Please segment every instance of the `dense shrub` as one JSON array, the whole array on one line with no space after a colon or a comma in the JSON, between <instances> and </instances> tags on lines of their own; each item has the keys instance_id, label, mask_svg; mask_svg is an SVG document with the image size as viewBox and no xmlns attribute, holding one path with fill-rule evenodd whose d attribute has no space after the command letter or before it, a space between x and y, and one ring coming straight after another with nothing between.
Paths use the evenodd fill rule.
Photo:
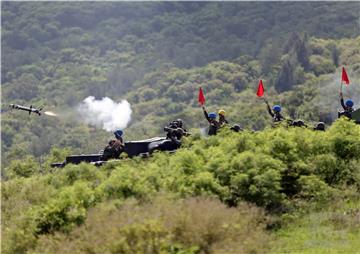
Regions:
<instances>
[{"instance_id":1,"label":"dense shrub","mask_svg":"<svg viewBox=\"0 0 360 254\"><path fill-rule=\"evenodd\" d=\"M313 175L309 176L301 176L298 181L300 186L300 191L299 196L306 199L314 199L318 201L324 201L331 197L334 190L324 182L320 180L317 176Z\"/></svg>"},{"instance_id":2,"label":"dense shrub","mask_svg":"<svg viewBox=\"0 0 360 254\"><path fill-rule=\"evenodd\" d=\"M6 174L9 178L22 177L29 177L37 173L39 173L39 163L35 161L35 158L31 156L25 156L27 157L22 160L15 160L11 161L10 165L7 167Z\"/></svg>"},{"instance_id":3,"label":"dense shrub","mask_svg":"<svg viewBox=\"0 0 360 254\"><path fill-rule=\"evenodd\" d=\"M125 166L119 168L111 173L111 175L104 181L99 186L96 190L97 196L101 197L110 198L124 198L135 197L141 199L147 197L156 191L155 187L146 177L146 173L142 169Z\"/></svg>"},{"instance_id":4,"label":"dense shrub","mask_svg":"<svg viewBox=\"0 0 360 254\"><path fill-rule=\"evenodd\" d=\"M235 204L242 199L253 202L261 206L267 206L281 203L284 197L281 191L281 172L285 169L285 165L279 160L275 159L268 155L262 154L257 155L252 152L248 151L240 154L233 159L231 167L234 171L238 172L230 179L231 198Z\"/></svg>"},{"instance_id":5,"label":"dense shrub","mask_svg":"<svg viewBox=\"0 0 360 254\"><path fill-rule=\"evenodd\" d=\"M39 208L28 212L34 213L33 217L35 218L36 228L36 234L42 234L51 233L57 230L68 231L72 229L75 225L79 225L83 223L86 217L86 211L95 201L95 196L93 191L88 187L86 183L79 182L71 186L66 188L60 192L56 198L52 200L47 204L39 207Z\"/></svg>"},{"instance_id":6,"label":"dense shrub","mask_svg":"<svg viewBox=\"0 0 360 254\"><path fill-rule=\"evenodd\" d=\"M260 209L241 203L237 209L229 208L215 200L203 198L196 198L174 201L162 198L158 198L151 202L140 205L135 202L128 201L119 208L114 208L109 211L100 207L91 210L85 225L78 228L68 235L60 233L40 237L38 246L34 253L88 253L91 249L91 253L217 253L264 253L269 242L269 238L264 231L264 223L266 218ZM72 241L69 239L77 239Z\"/></svg>"},{"instance_id":7,"label":"dense shrub","mask_svg":"<svg viewBox=\"0 0 360 254\"><path fill-rule=\"evenodd\" d=\"M135 158L109 162L105 166L98 168L88 164L70 165L52 172L33 173L29 178L17 177L6 181L3 187L3 215L7 217L5 249L10 253L18 249L20 254L36 246L36 237L58 232L71 232L86 221L89 208L114 201L118 206L130 198L146 204L158 193L170 193L176 199L194 196L204 196L216 198L233 207L239 207L244 200L264 208L272 214L287 211L294 211L298 208L314 202L325 203L342 194L342 190L348 188L360 189L359 146L360 126L346 119L340 119L325 132L317 132L304 128L291 128L281 127L269 129L259 132L246 132L235 133L224 129L216 136L208 138L195 137L187 140L185 146L174 154L158 153L147 159ZM120 232L125 238L109 249L121 252L130 249L128 240L134 235L136 242L133 246L137 252L147 246L142 240L158 242L152 248L182 250L190 252L214 247L207 247L204 239L194 242L186 240L171 242L171 246L161 243L168 242L170 233L168 227L162 221L150 219L127 226ZM187 235L192 229L186 228L180 231ZM15 242L22 234L24 240ZM41 188L47 192L41 193ZM17 189L24 190L18 193ZM184 209L180 207L173 209Z\"/></svg>"}]
</instances>

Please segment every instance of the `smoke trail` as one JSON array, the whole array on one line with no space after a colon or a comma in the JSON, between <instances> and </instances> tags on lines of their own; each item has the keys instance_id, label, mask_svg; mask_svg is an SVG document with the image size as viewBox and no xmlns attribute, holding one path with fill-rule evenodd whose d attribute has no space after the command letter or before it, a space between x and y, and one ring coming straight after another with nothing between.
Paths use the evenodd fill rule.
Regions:
<instances>
[{"instance_id":1,"label":"smoke trail","mask_svg":"<svg viewBox=\"0 0 360 254\"><path fill-rule=\"evenodd\" d=\"M129 103L125 100L123 100L119 103L114 102L114 101L107 97L103 98L100 100L95 100L94 96L89 96L78 106L78 110L80 113L82 118L89 124L95 125L100 127L108 131L112 131L118 128L126 128L128 124L131 119L131 115L132 111Z\"/></svg>"}]
</instances>

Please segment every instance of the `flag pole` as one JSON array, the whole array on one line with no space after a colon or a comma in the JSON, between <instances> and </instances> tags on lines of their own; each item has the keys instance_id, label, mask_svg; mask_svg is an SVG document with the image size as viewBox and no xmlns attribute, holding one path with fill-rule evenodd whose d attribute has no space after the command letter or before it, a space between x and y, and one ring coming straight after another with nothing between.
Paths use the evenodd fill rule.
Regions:
<instances>
[{"instance_id":1,"label":"flag pole","mask_svg":"<svg viewBox=\"0 0 360 254\"><path fill-rule=\"evenodd\" d=\"M342 92L343 82L341 78L340 92L341 95Z\"/></svg>"},{"instance_id":2,"label":"flag pole","mask_svg":"<svg viewBox=\"0 0 360 254\"><path fill-rule=\"evenodd\" d=\"M266 101L265 97L262 98L265 103L267 104L267 99Z\"/></svg>"},{"instance_id":3,"label":"flag pole","mask_svg":"<svg viewBox=\"0 0 360 254\"><path fill-rule=\"evenodd\" d=\"M341 96L342 93L343 79L344 66L342 69L341 79L340 86L340 92L339 90Z\"/></svg>"}]
</instances>

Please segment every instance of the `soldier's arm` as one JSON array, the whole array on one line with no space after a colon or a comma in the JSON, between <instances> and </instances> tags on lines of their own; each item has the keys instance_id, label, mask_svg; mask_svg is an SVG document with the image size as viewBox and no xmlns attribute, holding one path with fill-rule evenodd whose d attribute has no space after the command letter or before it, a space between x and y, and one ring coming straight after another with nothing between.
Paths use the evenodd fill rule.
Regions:
<instances>
[{"instance_id":1,"label":"soldier's arm","mask_svg":"<svg viewBox=\"0 0 360 254\"><path fill-rule=\"evenodd\" d=\"M206 110L204 106L202 107L204 115L208 122L210 122L210 119Z\"/></svg>"},{"instance_id":2,"label":"soldier's arm","mask_svg":"<svg viewBox=\"0 0 360 254\"><path fill-rule=\"evenodd\" d=\"M122 150L124 147L123 141L121 137L121 140L117 140L116 143L116 149L118 150Z\"/></svg>"},{"instance_id":3,"label":"soldier's arm","mask_svg":"<svg viewBox=\"0 0 360 254\"><path fill-rule=\"evenodd\" d=\"M274 113L272 111L268 103L266 103L267 105L267 109L269 114L273 117L274 117Z\"/></svg>"},{"instance_id":4,"label":"soldier's arm","mask_svg":"<svg viewBox=\"0 0 360 254\"><path fill-rule=\"evenodd\" d=\"M340 94L340 100L341 106L342 106L345 111L346 109L346 105L345 105L342 92Z\"/></svg>"}]
</instances>

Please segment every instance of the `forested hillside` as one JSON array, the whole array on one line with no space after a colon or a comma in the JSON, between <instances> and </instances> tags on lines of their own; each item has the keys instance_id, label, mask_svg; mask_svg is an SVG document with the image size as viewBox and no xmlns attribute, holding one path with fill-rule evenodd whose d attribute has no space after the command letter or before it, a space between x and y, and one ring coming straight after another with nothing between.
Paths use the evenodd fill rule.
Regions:
<instances>
[{"instance_id":1,"label":"forested hillside","mask_svg":"<svg viewBox=\"0 0 360 254\"><path fill-rule=\"evenodd\" d=\"M2 249L2 253L205 253L356 253L360 248L360 127L347 119L337 120L337 112L340 108L339 93L342 67L346 67L351 83L343 87L344 97L353 99L356 108L360 107L360 32L359 21L360 5L356 2L1 2L1 90ZM62 161L67 155L77 153L98 153L112 136L112 132L87 122L79 106L89 95L99 100L107 96L115 102L128 101L132 107L131 120L124 130L124 140L136 140L164 135L163 128L170 121L180 117L192 135L184 139L182 147L175 154L157 153L148 158L129 158L123 153L121 161L112 161L99 168L89 164L71 165L57 169L51 168L50 163ZM224 109L231 124L237 123L246 130L237 134L224 127L216 137L203 136L207 124L197 100L199 87L203 88L206 98L206 107L209 112ZM304 119L309 128L271 128L271 119L262 100L254 95L260 78L265 84L265 98L272 104L280 104L287 119ZM10 103L38 107L55 114L40 116L10 109ZM312 125L320 120L326 123L326 132L312 131Z\"/></svg>"},{"instance_id":2,"label":"forested hillside","mask_svg":"<svg viewBox=\"0 0 360 254\"><path fill-rule=\"evenodd\" d=\"M336 93L324 96L317 89L334 80L340 65L346 65L353 82L358 81L360 57L358 50L360 43L357 20L359 7L357 3L207 3L200 2L128 3L25 3L3 2L2 10L2 163L31 154L37 157L46 154L52 146L71 147L74 152L98 152L110 134L82 123L74 108L89 95L99 99L107 95L114 100L127 99L131 104L133 112L129 128L125 132L128 139L148 137L161 134L163 125L176 117L183 117L188 128L204 127L205 122L198 120L201 113L196 103L196 93L200 84L204 88L208 101L209 110L226 109L232 122L237 122L245 127L259 129L270 123L262 104L254 99L253 90L259 78L264 79L270 101L281 102L292 117L299 117L314 121L324 120L329 124L333 119L328 114L337 110L337 102L330 108L329 101L323 105L319 101L329 97L336 101ZM59 114L58 118L45 117L37 118L8 111L6 105L10 103L40 106ZM297 90L285 96L278 96L276 91L280 91Z\"/></svg>"}]
</instances>

